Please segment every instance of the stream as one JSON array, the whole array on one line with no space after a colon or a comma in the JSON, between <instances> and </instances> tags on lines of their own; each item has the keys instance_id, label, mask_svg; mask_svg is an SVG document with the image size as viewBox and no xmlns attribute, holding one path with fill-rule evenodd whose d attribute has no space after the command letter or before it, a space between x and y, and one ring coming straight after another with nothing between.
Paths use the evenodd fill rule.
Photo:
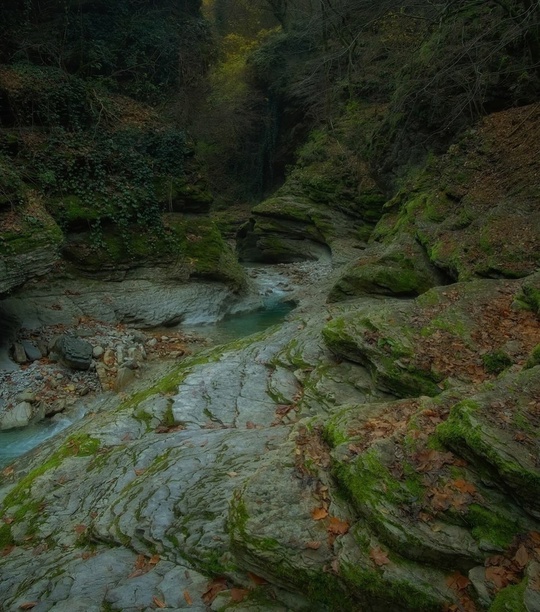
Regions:
<instances>
[{"instance_id":1,"label":"stream","mask_svg":"<svg viewBox=\"0 0 540 612\"><path fill-rule=\"evenodd\" d=\"M226 343L261 331L282 321L295 307L294 301L286 300L291 291L291 287L287 280L277 271L271 267L265 268L247 268L262 299L262 308L254 311L232 313L217 323L193 326L178 326L176 330L206 337L209 341L208 346ZM83 407L74 416L59 415L23 428L0 432L0 468L5 466L18 457L30 451L84 417L87 409ZM16 367L7 357L7 352L5 358L0 364L1 369Z\"/></svg>"}]
</instances>

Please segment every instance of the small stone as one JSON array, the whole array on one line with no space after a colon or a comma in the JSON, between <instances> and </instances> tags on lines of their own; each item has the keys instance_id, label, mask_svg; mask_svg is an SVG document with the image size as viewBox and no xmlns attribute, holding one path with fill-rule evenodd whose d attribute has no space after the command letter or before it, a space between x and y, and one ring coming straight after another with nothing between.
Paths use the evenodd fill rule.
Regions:
<instances>
[{"instance_id":1,"label":"small stone","mask_svg":"<svg viewBox=\"0 0 540 612\"><path fill-rule=\"evenodd\" d=\"M27 356L23 346L19 343L14 343L12 348L13 354L13 358L16 363L22 364L27 362Z\"/></svg>"},{"instance_id":2,"label":"small stone","mask_svg":"<svg viewBox=\"0 0 540 612\"><path fill-rule=\"evenodd\" d=\"M36 346L36 345L31 342L27 340L23 340L21 343L29 361L34 361L38 360L42 358L42 354L40 350Z\"/></svg>"},{"instance_id":3,"label":"small stone","mask_svg":"<svg viewBox=\"0 0 540 612\"><path fill-rule=\"evenodd\" d=\"M158 344L158 342L157 338L153 337L155 338L151 338L147 343L148 346L153 348L154 347Z\"/></svg>"},{"instance_id":4,"label":"small stone","mask_svg":"<svg viewBox=\"0 0 540 612\"><path fill-rule=\"evenodd\" d=\"M3 414L0 420L0 430L7 430L22 427L29 425L33 415L32 405L27 402L21 402L10 410Z\"/></svg>"},{"instance_id":5,"label":"small stone","mask_svg":"<svg viewBox=\"0 0 540 612\"><path fill-rule=\"evenodd\" d=\"M131 335L134 342L143 344L146 342L147 338L146 334L143 332L138 330L134 330Z\"/></svg>"},{"instance_id":6,"label":"small stone","mask_svg":"<svg viewBox=\"0 0 540 612\"><path fill-rule=\"evenodd\" d=\"M115 385L114 387L116 391L120 391L124 389L135 377L135 373L132 369L122 366L118 370Z\"/></svg>"},{"instance_id":7,"label":"small stone","mask_svg":"<svg viewBox=\"0 0 540 612\"><path fill-rule=\"evenodd\" d=\"M161 339L162 342L165 342L169 340L169 337L165 336L162 336Z\"/></svg>"},{"instance_id":8,"label":"small stone","mask_svg":"<svg viewBox=\"0 0 540 612\"><path fill-rule=\"evenodd\" d=\"M139 368L139 365L137 361L133 359L128 359L123 363L123 367L125 367L129 369L134 370Z\"/></svg>"},{"instance_id":9,"label":"small stone","mask_svg":"<svg viewBox=\"0 0 540 612\"><path fill-rule=\"evenodd\" d=\"M104 354L105 350L102 346L95 346L93 349L93 357L97 359L101 357Z\"/></svg>"},{"instance_id":10,"label":"small stone","mask_svg":"<svg viewBox=\"0 0 540 612\"><path fill-rule=\"evenodd\" d=\"M64 411L66 407L66 399L59 399L50 404L46 409L45 416L51 416L59 413Z\"/></svg>"},{"instance_id":11,"label":"small stone","mask_svg":"<svg viewBox=\"0 0 540 612\"><path fill-rule=\"evenodd\" d=\"M34 403L36 400L36 395L33 391L26 390L16 396L16 401L19 402L23 402Z\"/></svg>"},{"instance_id":12,"label":"small stone","mask_svg":"<svg viewBox=\"0 0 540 612\"><path fill-rule=\"evenodd\" d=\"M39 340L36 344L38 348L42 355L43 356L47 356L49 352L48 344L44 341L43 340Z\"/></svg>"},{"instance_id":13,"label":"small stone","mask_svg":"<svg viewBox=\"0 0 540 612\"><path fill-rule=\"evenodd\" d=\"M109 349L107 349L104 354L103 357L103 361L106 365L110 367L111 366L115 363L115 354L113 350Z\"/></svg>"},{"instance_id":14,"label":"small stone","mask_svg":"<svg viewBox=\"0 0 540 612\"><path fill-rule=\"evenodd\" d=\"M121 345L119 345L116 350L116 359L117 363L122 364L125 360L124 347Z\"/></svg>"},{"instance_id":15,"label":"small stone","mask_svg":"<svg viewBox=\"0 0 540 612\"><path fill-rule=\"evenodd\" d=\"M90 391L89 387L85 386L84 386L80 388L78 392L79 396L87 396Z\"/></svg>"}]
</instances>

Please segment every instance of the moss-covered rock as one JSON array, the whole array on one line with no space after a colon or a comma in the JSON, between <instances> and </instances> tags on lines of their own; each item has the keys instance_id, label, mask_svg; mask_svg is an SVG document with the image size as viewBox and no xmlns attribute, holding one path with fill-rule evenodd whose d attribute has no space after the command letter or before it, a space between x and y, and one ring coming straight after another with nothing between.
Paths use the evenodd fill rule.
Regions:
<instances>
[{"instance_id":1,"label":"moss-covered rock","mask_svg":"<svg viewBox=\"0 0 540 612\"><path fill-rule=\"evenodd\" d=\"M367 248L357 260L347 266L329 293L328 300L334 302L370 294L402 296L416 296L439 284L444 284L445 278L429 262L424 251L411 235L401 234L390 245L374 244Z\"/></svg>"},{"instance_id":2,"label":"moss-covered rock","mask_svg":"<svg viewBox=\"0 0 540 612\"><path fill-rule=\"evenodd\" d=\"M73 234L63 249L64 256L81 272L95 276L109 275L146 265L170 269L170 277L186 283L189 279L201 278L223 282L231 285L236 289L243 288L245 281L245 273L238 263L234 254L221 235L215 223L206 217L188 217L173 213L165 216L163 230L142 232L138 226L132 226L123 232L114 226L106 226L101 234L97 236L91 232Z\"/></svg>"},{"instance_id":3,"label":"moss-covered rock","mask_svg":"<svg viewBox=\"0 0 540 612\"><path fill-rule=\"evenodd\" d=\"M538 509L540 502L540 474L536 454L536 446L539 434L537 418L538 404L538 395L540 391L540 367L534 367L517 374L508 375L498 380L490 387L482 389L474 396L457 404L453 408L447 421L439 427L438 434L443 442L463 455L484 463L489 466L521 502L528 512L537 517L540 516Z\"/></svg>"},{"instance_id":4,"label":"moss-covered rock","mask_svg":"<svg viewBox=\"0 0 540 612\"><path fill-rule=\"evenodd\" d=\"M386 209L386 214L374 232L378 238L389 240L403 232L416 237L423 245L431 262L455 280L466 280L474 277L517 278L527 276L536 270L539 264L540 215L537 205L538 192L535 181L530 180L540 157L536 152L538 138L531 136L539 129L527 106L491 115L449 148L447 153L439 159L430 159L421 173L415 172ZM531 129L529 138L523 138L524 131Z\"/></svg>"},{"instance_id":5,"label":"moss-covered rock","mask_svg":"<svg viewBox=\"0 0 540 612\"><path fill-rule=\"evenodd\" d=\"M443 388L460 382L475 383L494 378L501 370L501 352L504 353L504 368L511 364L523 366L529 354L540 339L540 324L532 312L513 306L515 296L521 289L520 281L476 281L431 289L412 302L384 302L375 307L365 300L351 313L336 316L323 330L323 336L328 347L338 355L367 366L371 371L378 387L402 397L420 395L435 395Z\"/></svg>"},{"instance_id":6,"label":"moss-covered rock","mask_svg":"<svg viewBox=\"0 0 540 612\"><path fill-rule=\"evenodd\" d=\"M32 190L26 190L18 202L16 213L9 210L0 211L0 294L6 293L30 279L45 275L59 259L59 250L63 240L63 234L54 220L45 210L41 199L37 193Z\"/></svg>"}]
</instances>

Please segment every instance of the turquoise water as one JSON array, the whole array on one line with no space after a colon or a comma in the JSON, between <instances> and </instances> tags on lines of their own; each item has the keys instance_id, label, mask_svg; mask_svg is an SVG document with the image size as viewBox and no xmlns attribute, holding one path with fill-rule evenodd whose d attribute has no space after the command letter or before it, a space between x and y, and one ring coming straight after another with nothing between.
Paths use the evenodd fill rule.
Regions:
<instances>
[{"instance_id":1,"label":"turquoise water","mask_svg":"<svg viewBox=\"0 0 540 612\"><path fill-rule=\"evenodd\" d=\"M247 313L243 313L225 318L217 323L210 325L195 326L181 329L187 331L194 332L208 338L214 343L223 343L235 340L264 330L283 321L288 314L294 309L295 305L289 302L278 302L270 305L264 309Z\"/></svg>"},{"instance_id":2,"label":"turquoise water","mask_svg":"<svg viewBox=\"0 0 540 612\"><path fill-rule=\"evenodd\" d=\"M66 418L54 422L50 421L43 421L27 427L15 429L0 433L0 467L4 466L8 464L18 457L36 447L70 425L71 421Z\"/></svg>"}]
</instances>

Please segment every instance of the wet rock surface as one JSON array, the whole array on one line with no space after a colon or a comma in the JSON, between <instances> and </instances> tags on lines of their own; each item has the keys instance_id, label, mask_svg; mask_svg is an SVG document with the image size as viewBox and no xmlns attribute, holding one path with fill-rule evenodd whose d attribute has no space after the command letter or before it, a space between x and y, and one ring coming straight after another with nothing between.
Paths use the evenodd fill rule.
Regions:
<instances>
[{"instance_id":1,"label":"wet rock surface","mask_svg":"<svg viewBox=\"0 0 540 612\"><path fill-rule=\"evenodd\" d=\"M367 298L338 304L324 304L332 280L316 276L322 271L298 271L308 286L288 292L300 303L293 316L281 326L185 357L172 370L130 393L106 397L98 413L70 428L65 435L3 470L1 478L0 595L7 611L32 601L38 610L82 609L315 610L487 610L512 587L512 601L535 607L540 545L536 485L540 472L535 460L539 367L528 365L540 323L533 311L520 309L525 285L522 281L483 281L437 288L412 301ZM119 330L120 337L84 336L92 346L96 369L79 375L105 373L106 384L115 386L120 365L129 370L139 344L148 355L181 348L171 334L137 335L131 330ZM389 371L387 352L399 343L414 345L409 364L402 359ZM434 385L433 398L421 386L406 385L412 363L420 380ZM129 333L131 345L118 348ZM496 353L505 351L509 364Z\"/></svg>"}]
</instances>

